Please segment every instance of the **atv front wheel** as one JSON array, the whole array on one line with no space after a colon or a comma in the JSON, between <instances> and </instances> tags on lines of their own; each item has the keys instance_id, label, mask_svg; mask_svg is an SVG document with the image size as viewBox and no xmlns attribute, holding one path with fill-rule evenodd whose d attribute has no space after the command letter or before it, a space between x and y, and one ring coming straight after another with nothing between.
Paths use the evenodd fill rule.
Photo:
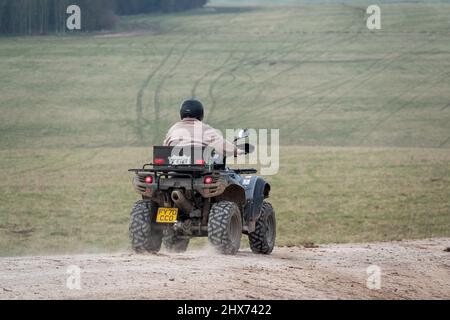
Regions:
<instances>
[{"instance_id":1,"label":"atv front wheel","mask_svg":"<svg viewBox=\"0 0 450 320\"><path fill-rule=\"evenodd\" d=\"M240 247L240 242L242 234L242 220L239 208L234 202L226 201L221 201L212 205L210 212L208 224L208 235L209 243L219 251L220 253L233 255L236 254Z\"/></svg>"},{"instance_id":2,"label":"atv front wheel","mask_svg":"<svg viewBox=\"0 0 450 320\"><path fill-rule=\"evenodd\" d=\"M155 203L149 201L141 200L136 203L133 208L131 214L129 228L129 236L132 248L136 253L151 252L157 252L160 250L162 241L162 231L154 228L154 218L157 207Z\"/></svg>"},{"instance_id":3,"label":"atv front wheel","mask_svg":"<svg viewBox=\"0 0 450 320\"><path fill-rule=\"evenodd\" d=\"M188 238L181 238L180 236L176 235L174 231L169 229L164 232L164 236L162 240L165 248L170 252L181 253L186 251L188 247L190 239Z\"/></svg>"},{"instance_id":4,"label":"atv front wheel","mask_svg":"<svg viewBox=\"0 0 450 320\"><path fill-rule=\"evenodd\" d=\"M268 202L264 200L261 210L261 214L256 222L255 231L249 234L249 241L251 249L254 253L263 254L270 254L274 248L276 235L276 223L275 214L272 205Z\"/></svg>"}]
</instances>

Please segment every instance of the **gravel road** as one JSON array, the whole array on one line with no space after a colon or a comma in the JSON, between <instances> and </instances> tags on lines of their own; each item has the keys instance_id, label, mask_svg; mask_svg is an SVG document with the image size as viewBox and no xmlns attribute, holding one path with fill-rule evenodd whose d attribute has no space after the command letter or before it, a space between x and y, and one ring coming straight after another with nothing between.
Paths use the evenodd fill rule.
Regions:
<instances>
[{"instance_id":1,"label":"gravel road","mask_svg":"<svg viewBox=\"0 0 450 320\"><path fill-rule=\"evenodd\" d=\"M316 248L290 247L277 247L271 256L254 255L248 249L242 250L235 256L220 256L208 248L190 250L183 254L162 253L158 254L138 255L131 253L97 254L0 258L0 299L423 299L450 299L450 237L426 240L355 244L322 245ZM77 283L77 269L81 273ZM75 290L78 282L81 288Z\"/></svg>"}]
</instances>

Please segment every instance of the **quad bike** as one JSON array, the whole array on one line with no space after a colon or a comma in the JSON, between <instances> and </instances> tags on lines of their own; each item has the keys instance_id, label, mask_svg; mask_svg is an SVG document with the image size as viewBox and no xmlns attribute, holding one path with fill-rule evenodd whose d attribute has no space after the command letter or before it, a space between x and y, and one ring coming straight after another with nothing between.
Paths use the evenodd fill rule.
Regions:
<instances>
[{"instance_id":1,"label":"quad bike","mask_svg":"<svg viewBox=\"0 0 450 320\"><path fill-rule=\"evenodd\" d=\"M260 177L252 175L258 172L254 169L231 169L226 166L226 158L219 159L215 151L204 147L191 147L186 152L186 148L154 146L153 163L144 165L141 169L129 169L135 173L133 184L137 192L142 195L142 200L136 202L131 212L129 231L132 249L136 252L158 252L163 244L168 251L183 252L187 249L190 239L194 237L208 237L209 243L221 253L234 255L239 251L242 233L248 235L251 250L255 253L270 254L274 248L276 233L275 213L271 204L266 200L269 196L270 185ZM253 152L254 147L247 143L236 146L248 153ZM248 137L248 130L241 130L234 142Z\"/></svg>"}]
</instances>

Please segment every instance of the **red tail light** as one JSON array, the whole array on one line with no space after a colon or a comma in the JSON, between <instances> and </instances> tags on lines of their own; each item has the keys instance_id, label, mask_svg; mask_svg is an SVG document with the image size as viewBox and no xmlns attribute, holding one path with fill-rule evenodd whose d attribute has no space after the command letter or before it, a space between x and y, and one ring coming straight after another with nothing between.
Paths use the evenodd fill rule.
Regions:
<instances>
[{"instance_id":1,"label":"red tail light","mask_svg":"<svg viewBox=\"0 0 450 320\"><path fill-rule=\"evenodd\" d=\"M204 178L204 184L212 184L214 182L212 177L208 176Z\"/></svg>"},{"instance_id":2,"label":"red tail light","mask_svg":"<svg viewBox=\"0 0 450 320\"><path fill-rule=\"evenodd\" d=\"M153 182L153 177L151 176L146 176L145 179L145 183L150 184L154 183Z\"/></svg>"},{"instance_id":3,"label":"red tail light","mask_svg":"<svg viewBox=\"0 0 450 320\"><path fill-rule=\"evenodd\" d=\"M163 165L165 163L164 159L160 158L156 158L155 160L154 158L154 164L161 165Z\"/></svg>"},{"instance_id":4,"label":"red tail light","mask_svg":"<svg viewBox=\"0 0 450 320\"><path fill-rule=\"evenodd\" d=\"M205 160L201 159L197 159L199 160L196 160L196 164L199 165L205 165Z\"/></svg>"}]
</instances>

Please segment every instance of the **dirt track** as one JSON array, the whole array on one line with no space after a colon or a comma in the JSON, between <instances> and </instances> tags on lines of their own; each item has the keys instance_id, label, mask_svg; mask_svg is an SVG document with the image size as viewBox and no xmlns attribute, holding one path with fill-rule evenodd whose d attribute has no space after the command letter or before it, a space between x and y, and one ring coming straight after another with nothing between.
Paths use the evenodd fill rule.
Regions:
<instances>
[{"instance_id":1,"label":"dirt track","mask_svg":"<svg viewBox=\"0 0 450 320\"><path fill-rule=\"evenodd\" d=\"M366 244L328 245L317 248L276 248L272 256L257 256L245 249L236 256L222 256L212 253L210 249L188 251L184 254L135 255L130 253L91 255L7 258L0 258L0 299L76 299L80 298L91 299L130 299L134 298L155 299L187 298L202 299L255 299L369 299L376 298L389 299L450 298L450 252L445 251L450 245L450 238ZM380 291L368 289L366 285L366 268L371 265L378 265L382 271ZM68 265L78 265L81 269L81 290L69 290L66 286Z\"/></svg>"}]
</instances>

